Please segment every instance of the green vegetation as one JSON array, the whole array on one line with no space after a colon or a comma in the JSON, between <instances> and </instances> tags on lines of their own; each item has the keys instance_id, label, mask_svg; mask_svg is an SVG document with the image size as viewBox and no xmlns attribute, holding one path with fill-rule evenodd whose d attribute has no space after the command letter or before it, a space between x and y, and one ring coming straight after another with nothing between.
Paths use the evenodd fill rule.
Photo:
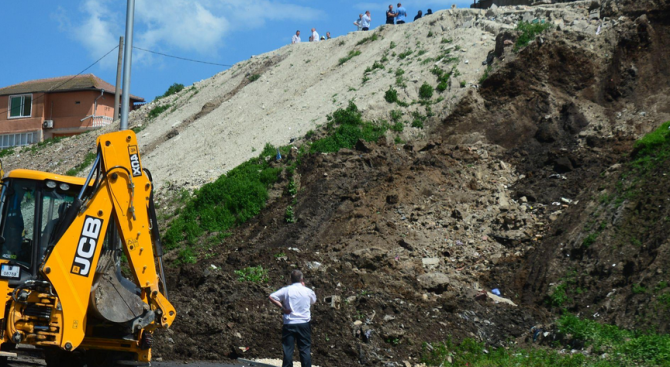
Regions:
<instances>
[{"instance_id":1,"label":"green vegetation","mask_svg":"<svg viewBox=\"0 0 670 367\"><path fill-rule=\"evenodd\" d=\"M460 83L460 87L463 88L467 87L466 86L466 81L461 81Z\"/></svg>"},{"instance_id":2,"label":"green vegetation","mask_svg":"<svg viewBox=\"0 0 670 367\"><path fill-rule=\"evenodd\" d=\"M378 40L379 38L378 34L376 33L375 33L370 36L362 39L358 42L357 42L356 46L358 46L369 42L373 42Z\"/></svg>"},{"instance_id":3,"label":"green vegetation","mask_svg":"<svg viewBox=\"0 0 670 367\"><path fill-rule=\"evenodd\" d=\"M147 115L148 119L154 119L160 115L160 114L169 109L172 105L170 104L166 104L166 105L154 107Z\"/></svg>"},{"instance_id":4,"label":"green vegetation","mask_svg":"<svg viewBox=\"0 0 670 367\"><path fill-rule=\"evenodd\" d=\"M518 38L514 47L515 52L524 47L528 45L530 41L534 39L535 37L551 27L550 23L531 23L522 21L517 24L516 30L521 32Z\"/></svg>"},{"instance_id":5,"label":"green vegetation","mask_svg":"<svg viewBox=\"0 0 670 367\"><path fill-rule=\"evenodd\" d=\"M400 121L400 118L401 120L403 114L402 111L398 110L391 110L390 113L390 117L391 121L396 122Z\"/></svg>"},{"instance_id":6,"label":"green vegetation","mask_svg":"<svg viewBox=\"0 0 670 367\"><path fill-rule=\"evenodd\" d=\"M452 39L442 38L441 43L444 44L452 43L453 41Z\"/></svg>"},{"instance_id":7,"label":"green vegetation","mask_svg":"<svg viewBox=\"0 0 670 367\"><path fill-rule=\"evenodd\" d=\"M176 94L180 92L184 89L184 85L179 83L173 83L162 96L157 97L157 99L162 98L163 98Z\"/></svg>"},{"instance_id":8,"label":"green vegetation","mask_svg":"<svg viewBox=\"0 0 670 367\"><path fill-rule=\"evenodd\" d=\"M427 100L431 98L432 98L434 90L433 87L428 84L429 83L424 82L420 88L419 91L419 97L422 99Z\"/></svg>"},{"instance_id":9,"label":"green vegetation","mask_svg":"<svg viewBox=\"0 0 670 367\"><path fill-rule=\"evenodd\" d=\"M259 213L264 206L268 197L268 187L277 181L281 168L272 168L265 158L275 156L277 149L267 143L260 157L248 161L233 169L213 182L203 186L200 190L196 191L179 213L179 217L172 222L164 237L165 248L169 250L177 248L185 241L189 245L195 245L200 237L207 233L222 233L235 226L243 223Z\"/></svg>"},{"instance_id":10,"label":"green vegetation","mask_svg":"<svg viewBox=\"0 0 670 367\"><path fill-rule=\"evenodd\" d=\"M11 148L6 148L1 150L0 153L0 158L2 158L10 155L14 153L14 147L9 147Z\"/></svg>"},{"instance_id":11,"label":"green vegetation","mask_svg":"<svg viewBox=\"0 0 670 367\"><path fill-rule=\"evenodd\" d=\"M403 122L399 121L392 125L391 125L390 129L393 131L397 132L401 132L404 130L404 126Z\"/></svg>"},{"instance_id":12,"label":"green vegetation","mask_svg":"<svg viewBox=\"0 0 670 367\"><path fill-rule=\"evenodd\" d=\"M632 292L635 294L642 294L647 293L647 288L640 284L633 284L632 288Z\"/></svg>"},{"instance_id":13,"label":"green vegetation","mask_svg":"<svg viewBox=\"0 0 670 367\"><path fill-rule=\"evenodd\" d=\"M377 69L384 69L385 67L381 62L375 61L371 67L367 67L364 73L369 73Z\"/></svg>"},{"instance_id":14,"label":"green vegetation","mask_svg":"<svg viewBox=\"0 0 670 367\"><path fill-rule=\"evenodd\" d=\"M97 154L90 152L88 153L87 153L84 159L80 164L73 168L67 171L66 174L68 176L75 176L80 172L91 164L92 164L95 159L97 155Z\"/></svg>"},{"instance_id":15,"label":"green vegetation","mask_svg":"<svg viewBox=\"0 0 670 367\"><path fill-rule=\"evenodd\" d=\"M234 274L238 276L238 281L242 282L246 281L256 283L265 283L269 281L268 273L267 269L264 269L261 265L254 267L247 267L243 269L234 271Z\"/></svg>"},{"instance_id":16,"label":"green vegetation","mask_svg":"<svg viewBox=\"0 0 670 367\"><path fill-rule=\"evenodd\" d=\"M45 147L53 145L61 141L67 137L53 137L55 138L46 139L41 142L32 145L25 148L24 151L34 153L40 150ZM15 148L11 147L13 148L8 148L4 150L13 150ZM7 155L11 154L11 151L7 153L5 154ZM5 155L0 155L0 157L1 157Z\"/></svg>"},{"instance_id":17,"label":"green vegetation","mask_svg":"<svg viewBox=\"0 0 670 367\"><path fill-rule=\"evenodd\" d=\"M434 36L433 32L432 31L432 30L428 32L427 37L429 38Z\"/></svg>"},{"instance_id":18,"label":"green vegetation","mask_svg":"<svg viewBox=\"0 0 670 367\"><path fill-rule=\"evenodd\" d=\"M253 82L259 79L262 76L259 74L254 74L250 76L249 75L248 80L251 82Z\"/></svg>"},{"instance_id":19,"label":"green vegetation","mask_svg":"<svg viewBox=\"0 0 670 367\"><path fill-rule=\"evenodd\" d=\"M404 52L399 54L398 57L398 58L403 59L407 58L407 57L413 53L414 52L410 49Z\"/></svg>"},{"instance_id":20,"label":"green vegetation","mask_svg":"<svg viewBox=\"0 0 670 367\"><path fill-rule=\"evenodd\" d=\"M339 109L327 117L328 122L327 125L329 135L314 142L311 147L311 152L336 152L343 148L352 148L360 138L366 141L375 141L385 134L388 129L388 124L375 124L371 122L363 121L362 116L354 102L350 102L346 109Z\"/></svg>"},{"instance_id":21,"label":"green vegetation","mask_svg":"<svg viewBox=\"0 0 670 367\"><path fill-rule=\"evenodd\" d=\"M194 264L197 262L197 258L192 249L190 248L184 248L179 251L177 258L174 263L175 265L179 266L189 264Z\"/></svg>"},{"instance_id":22,"label":"green vegetation","mask_svg":"<svg viewBox=\"0 0 670 367\"><path fill-rule=\"evenodd\" d=\"M344 57L339 59L338 64L338 65L342 65L354 57L358 56L362 53L361 52L360 50L356 50L354 51L350 51L348 55L349 56Z\"/></svg>"},{"instance_id":23,"label":"green vegetation","mask_svg":"<svg viewBox=\"0 0 670 367\"><path fill-rule=\"evenodd\" d=\"M293 206L289 205L286 209L285 214L285 221L288 223L296 223L297 220L296 220Z\"/></svg>"},{"instance_id":24,"label":"green vegetation","mask_svg":"<svg viewBox=\"0 0 670 367\"><path fill-rule=\"evenodd\" d=\"M600 367L649 366L664 366L670 364L670 336L625 330L612 325L606 325L590 320L584 320L572 315L564 315L557 322L559 332L564 335L570 335L572 339L581 341L592 351L588 354L559 352L551 349L527 347L489 348L484 344L471 339L465 339L459 345L450 340L440 343L424 343L422 361L430 366L458 366L481 367L501 366L508 367L516 366L547 367L551 366L570 367L594 366Z\"/></svg>"},{"instance_id":25,"label":"green vegetation","mask_svg":"<svg viewBox=\"0 0 670 367\"><path fill-rule=\"evenodd\" d=\"M385 93L385 100L389 103L394 103L398 102L397 90L394 89L393 86L389 86L389 88Z\"/></svg>"},{"instance_id":26,"label":"green vegetation","mask_svg":"<svg viewBox=\"0 0 670 367\"><path fill-rule=\"evenodd\" d=\"M393 49L397 46L395 42L391 41L390 44L390 49Z\"/></svg>"}]
</instances>

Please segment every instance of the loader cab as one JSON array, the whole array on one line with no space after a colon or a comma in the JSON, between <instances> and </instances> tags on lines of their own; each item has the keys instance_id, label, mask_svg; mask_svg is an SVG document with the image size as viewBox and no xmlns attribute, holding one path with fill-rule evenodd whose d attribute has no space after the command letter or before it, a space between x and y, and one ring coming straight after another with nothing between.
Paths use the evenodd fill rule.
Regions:
<instances>
[{"instance_id":1,"label":"loader cab","mask_svg":"<svg viewBox=\"0 0 670 367\"><path fill-rule=\"evenodd\" d=\"M40 265L57 223L64 215L84 183L84 179L27 170L15 170L10 172L3 178L0 196L0 264L0 278L9 280L9 286L13 287L29 279L37 279Z\"/></svg>"}]
</instances>

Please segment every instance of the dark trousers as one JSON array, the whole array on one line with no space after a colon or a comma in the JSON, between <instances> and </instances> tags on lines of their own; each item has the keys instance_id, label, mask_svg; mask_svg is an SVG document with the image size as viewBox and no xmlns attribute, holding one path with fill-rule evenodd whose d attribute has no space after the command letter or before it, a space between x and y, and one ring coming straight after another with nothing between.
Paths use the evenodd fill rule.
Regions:
<instances>
[{"instance_id":1,"label":"dark trousers","mask_svg":"<svg viewBox=\"0 0 670 367\"><path fill-rule=\"evenodd\" d=\"M396 24L405 24L405 21L404 21L400 20L402 21L397 21Z\"/></svg>"},{"instance_id":2,"label":"dark trousers","mask_svg":"<svg viewBox=\"0 0 670 367\"><path fill-rule=\"evenodd\" d=\"M301 365L303 367L311 367L311 327L309 323L305 323L301 324L284 325L282 329L283 362L282 367L292 367L293 355L295 343L297 342Z\"/></svg>"},{"instance_id":3,"label":"dark trousers","mask_svg":"<svg viewBox=\"0 0 670 367\"><path fill-rule=\"evenodd\" d=\"M364 27L363 26L362 31L367 31L370 29L368 27Z\"/></svg>"}]
</instances>

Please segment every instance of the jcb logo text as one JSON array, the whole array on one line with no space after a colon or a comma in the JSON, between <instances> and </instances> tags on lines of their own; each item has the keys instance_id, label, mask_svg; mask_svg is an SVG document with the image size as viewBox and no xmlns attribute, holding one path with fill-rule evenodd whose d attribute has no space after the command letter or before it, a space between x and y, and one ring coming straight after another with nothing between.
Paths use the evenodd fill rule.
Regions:
<instances>
[{"instance_id":1,"label":"jcb logo text","mask_svg":"<svg viewBox=\"0 0 670 367\"><path fill-rule=\"evenodd\" d=\"M103 224L103 220L95 217L87 216L85 220L81 235L78 243L77 250L73 263L71 273L87 277L90 273L91 269L91 263L95 253L99 240L100 234Z\"/></svg>"}]
</instances>

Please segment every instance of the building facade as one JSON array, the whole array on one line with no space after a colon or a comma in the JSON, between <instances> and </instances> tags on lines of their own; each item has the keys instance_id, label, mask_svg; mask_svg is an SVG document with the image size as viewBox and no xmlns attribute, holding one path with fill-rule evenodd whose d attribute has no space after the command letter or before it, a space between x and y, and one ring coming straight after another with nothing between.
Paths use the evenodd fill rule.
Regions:
<instances>
[{"instance_id":1,"label":"building facade","mask_svg":"<svg viewBox=\"0 0 670 367\"><path fill-rule=\"evenodd\" d=\"M72 77L63 77L30 81L0 89L0 149L37 143L49 138L75 135L110 124L114 121L114 86L91 74ZM141 97L130 95L131 106L144 101Z\"/></svg>"}]
</instances>

